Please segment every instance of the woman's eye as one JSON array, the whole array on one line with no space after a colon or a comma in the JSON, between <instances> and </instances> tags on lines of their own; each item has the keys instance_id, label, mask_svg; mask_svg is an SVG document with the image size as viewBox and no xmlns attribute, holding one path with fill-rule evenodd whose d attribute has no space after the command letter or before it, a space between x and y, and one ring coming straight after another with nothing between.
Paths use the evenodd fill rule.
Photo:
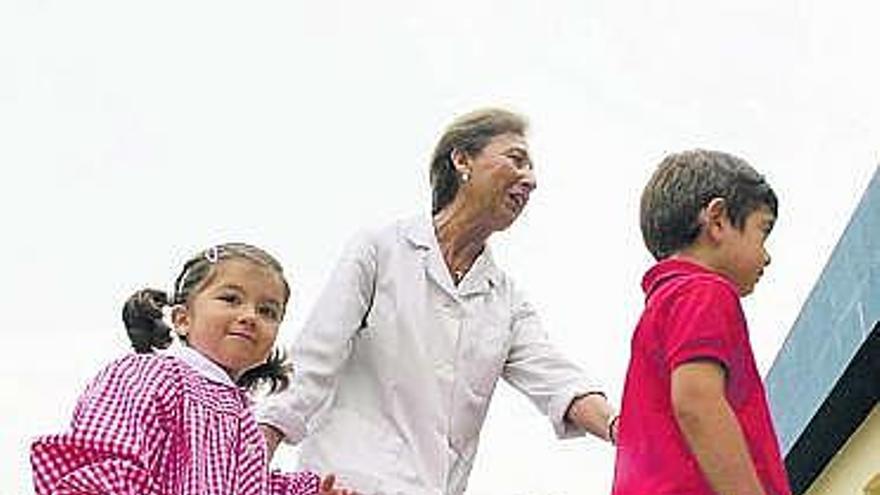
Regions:
<instances>
[{"instance_id":1,"label":"woman's eye","mask_svg":"<svg viewBox=\"0 0 880 495\"><path fill-rule=\"evenodd\" d=\"M511 153L506 156L513 162L515 168L520 169L528 168L530 164L527 158L517 153Z\"/></svg>"}]
</instances>

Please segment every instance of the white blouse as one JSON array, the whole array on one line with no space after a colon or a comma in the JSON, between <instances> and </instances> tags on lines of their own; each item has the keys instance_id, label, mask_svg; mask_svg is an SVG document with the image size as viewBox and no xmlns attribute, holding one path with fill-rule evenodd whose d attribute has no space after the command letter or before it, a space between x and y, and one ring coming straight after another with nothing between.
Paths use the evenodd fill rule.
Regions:
<instances>
[{"instance_id":1,"label":"white blouse","mask_svg":"<svg viewBox=\"0 0 880 495\"><path fill-rule=\"evenodd\" d=\"M430 217L420 216L360 235L347 248L290 352L296 374L288 390L266 400L257 411L258 420L281 429L290 443L301 443L300 461L303 468L338 475L339 485L367 494L463 494L474 460L480 430L497 380L500 376L527 396L550 419L559 438L585 433L563 419L568 406L576 396L599 389L549 342L535 312L515 288L510 278L495 265L487 247L456 288L443 260Z\"/></svg>"}]
</instances>

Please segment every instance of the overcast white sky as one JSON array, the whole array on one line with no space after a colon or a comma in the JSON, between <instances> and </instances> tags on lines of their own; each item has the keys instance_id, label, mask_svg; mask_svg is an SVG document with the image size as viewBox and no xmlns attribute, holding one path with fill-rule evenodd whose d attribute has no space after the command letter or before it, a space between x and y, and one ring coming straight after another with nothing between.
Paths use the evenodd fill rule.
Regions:
<instances>
[{"instance_id":1,"label":"overcast white sky","mask_svg":"<svg viewBox=\"0 0 880 495\"><path fill-rule=\"evenodd\" d=\"M536 303L553 340L606 384L613 400L620 398L631 330L643 305L638 282L651 263L638 231L637 202L643 184L665 152L698 146L738 153L767 175L781 199L780 217L770 242L774 262L746 306L760 369L766 371L847 222L880 157L880 70L877 65L880 8L876 2L655 0L374 2L80 1L75 2L6 0L0 4L0 218L5 358L0 361L0 495L32 492L27 450L31 436L62 430L86 381L128 347L118 315L125 297L145 284L167 287L190 252L218 241L241 240L264 246L280 256L289 272L295 295L280 339L287 342L297 332L343 244L356 230L428 209L427 158L441 130L456 114L492 103L527 113L539 186L524 216L508 231L491 239L497 259ZM549 425L526 400L503 384L495 395L468 493L478 495L608 493L613 465L613 449L593 440L556 441ZM294 453L287 453L278 464L292 469Z\"/></svg>"}]
</instances>

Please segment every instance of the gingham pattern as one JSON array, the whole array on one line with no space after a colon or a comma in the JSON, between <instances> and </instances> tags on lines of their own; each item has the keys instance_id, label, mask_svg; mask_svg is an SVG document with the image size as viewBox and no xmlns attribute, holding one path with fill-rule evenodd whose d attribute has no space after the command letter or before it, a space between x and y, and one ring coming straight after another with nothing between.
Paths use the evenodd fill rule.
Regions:
<instances>
[{"instance_id":1,"label":"gingham pattern","mask_svg":"<svg viewBox=\"0 0 880 495\"><path fill-rule=\"evenodd\" d=\"M90 384L78 402L70 430L66 433L41 437L32 444L31 456L36 494L191 495L223 495L318 494L319 477L312 473L285 474L268 471L265 443L251 412L246 395L239 389L210 380L177 358L159 355L132 355L112 363Z\"/></svg>"}]
</instances>

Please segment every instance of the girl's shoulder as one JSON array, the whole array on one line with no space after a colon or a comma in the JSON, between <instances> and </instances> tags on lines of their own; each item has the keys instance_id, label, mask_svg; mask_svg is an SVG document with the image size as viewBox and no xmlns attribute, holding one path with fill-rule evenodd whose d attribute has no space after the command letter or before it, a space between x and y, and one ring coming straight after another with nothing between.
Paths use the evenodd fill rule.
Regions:
<instances>
[{"instance_id":1,"label":"girl's shoulder","mask_svg":"<svg viewBox=\"0 0 880 495\"><path fill-rule=\"evenodd\" d=\"M126 389L130 392L141 394L168 396L185 381L188 373L188 367L179 360L167 355L150 353L152 354L130 354L117 359L108 364L95 378L89 387L89 390L110 388L117 389Z\"/></svg>"},{"instance_id":2,"label":"girl's shoulder","mask_svg":"<svg viewBox=\"0 0 880 495\"><path fill-rule=\"evenodd\" d=\"M175 359L159 354L132 354L116 359L104 367L88 384L78 400L74 413L74 422L94 423L100 416L121 416L142 418L151 415L159 417L173 417L181 402L186 379L185 371Z\"/></svg>"},{"instance_id":3,"label":"girl's shoulder","mask_svg":"<svg viewBox=\"0 0 880 495\"><path fill-rule=\"evenodd\" d=\"M112 374L123 376L146 376L167 377L170 375L179 375L185 371L186 367L181 361L171 356L159 353L147 353L143 354L129 354L116 359L107 365L102 372Z\"/></svg>"}]
</instances>

